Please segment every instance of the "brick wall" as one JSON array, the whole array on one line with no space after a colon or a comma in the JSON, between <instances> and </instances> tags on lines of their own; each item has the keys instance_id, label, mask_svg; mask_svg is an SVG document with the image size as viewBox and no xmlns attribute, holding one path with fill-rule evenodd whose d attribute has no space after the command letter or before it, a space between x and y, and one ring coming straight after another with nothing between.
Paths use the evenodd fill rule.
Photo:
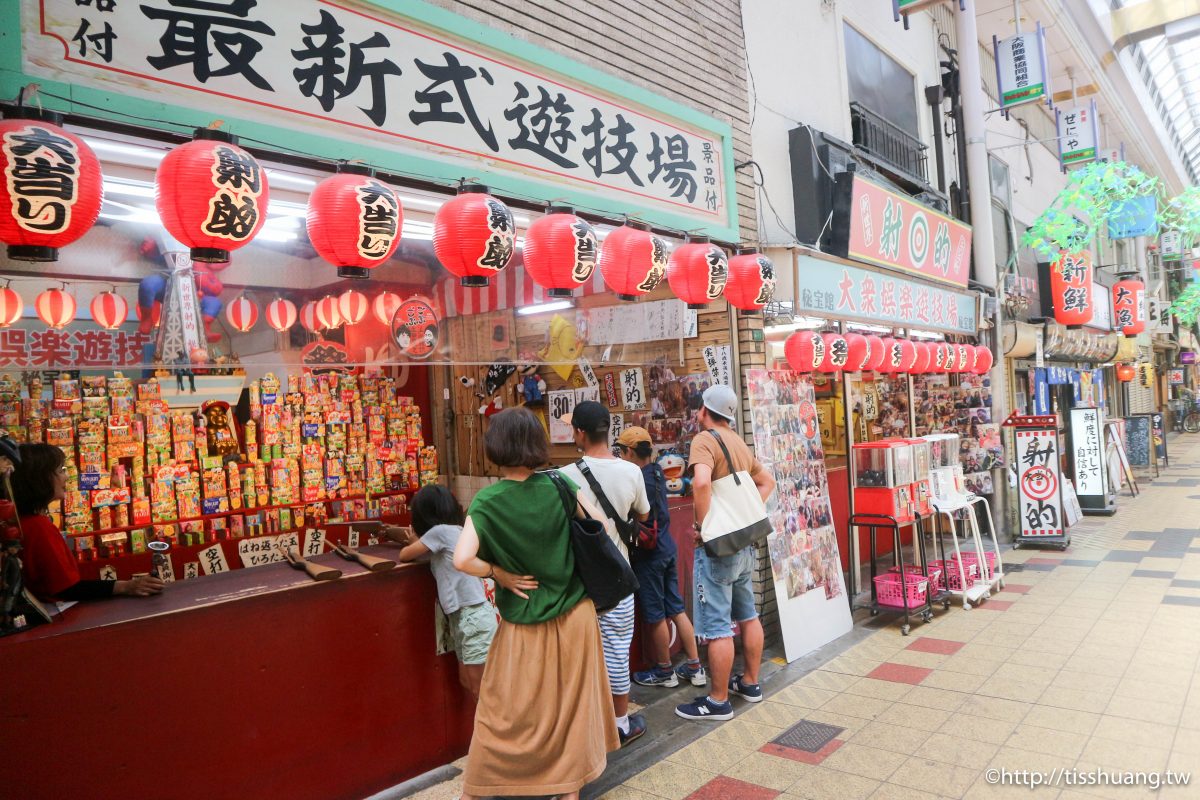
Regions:
<instances>
[{"instance_id":1,"label":"brick wall","mask_svg":"<svg viewBox=\"0 0 1200 800\"><path fill-rule=\"evenodd\" d=\"M739 0L660 0L652 4L630 0L430 0L436 5L603 71L722 120L734 128L734 164L750 159L749 108L745 64L744 38ZM741 170L736 177L742 239L756 239L755 193L749 170Z\"/></svg>"}]
</instances>

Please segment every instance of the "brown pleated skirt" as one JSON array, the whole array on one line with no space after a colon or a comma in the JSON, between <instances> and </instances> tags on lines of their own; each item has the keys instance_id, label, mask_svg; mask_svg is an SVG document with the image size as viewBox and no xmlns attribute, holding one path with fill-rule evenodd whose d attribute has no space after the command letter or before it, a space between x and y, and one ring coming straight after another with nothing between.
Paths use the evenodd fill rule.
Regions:
<instances>
[{"instance_id":1,"label":"brown pleated skirt","mask_svg":"<svg viewBox=\"0 0 1200 800\"><path fill-rule=\"evenodd\" d=\"M548 622L530 625L501 622L491 646L484 672L464 778L464 791L474 795L551 795L576 791L601 775L606 767L606 753L620 748L595 610L592 602L586 598L568 612Z\"/></svg>"}]
</instances>

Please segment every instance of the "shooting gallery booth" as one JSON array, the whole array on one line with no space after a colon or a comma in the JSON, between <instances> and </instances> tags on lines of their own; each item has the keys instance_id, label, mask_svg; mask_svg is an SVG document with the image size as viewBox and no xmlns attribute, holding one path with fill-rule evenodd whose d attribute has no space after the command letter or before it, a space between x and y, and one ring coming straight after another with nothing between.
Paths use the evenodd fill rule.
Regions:
<instances>
[{"instance_id":1,"label":"shooting gallery booth","mask_svg":"<svg viewBox=\"0 0 1200 800\"><path fill-rule=\"evenodd\" d=\"M261 4L226 33L254 39L237 59L210 68L173 50L179 11L159 2L79 7L71 0L48 0L0 10L0 97L3 168L10 177L0 210L0 425L16 439L58 446L65 456L66 494L49 509L82 579L121 579L152 572L169 583L158 597L43 605L53 620L6 614L0 653L6 675L0 745L24 766L10 789L24 799L141 791L150 776L173 797L363 797L465 754L474 710L442 640L435 584L427 565L396 565L398 546L381 539L380 524L407 525L410 498L423 484L446 483L464 506L497 475L483 456L482 436L496 411L523 403L543 420L559 466L576 458L570 430L558 420L582 399L597 399L611 409L613 438L628 424L647 428L671 479L673 534L690 541L691 513L684 463L702 391L717 380L740 389L742 370L763 364L762 318L752 312L766 304L774 281L769 261L734 249L740 230L730 125L589 68L422 3L290 3L286 19ZM370 43L334 89L320 70L322 41ZM691 562L681 558L681 589L690 597ZM70 761L43 755L51 739Z\"/></svg>"}]
</instances>

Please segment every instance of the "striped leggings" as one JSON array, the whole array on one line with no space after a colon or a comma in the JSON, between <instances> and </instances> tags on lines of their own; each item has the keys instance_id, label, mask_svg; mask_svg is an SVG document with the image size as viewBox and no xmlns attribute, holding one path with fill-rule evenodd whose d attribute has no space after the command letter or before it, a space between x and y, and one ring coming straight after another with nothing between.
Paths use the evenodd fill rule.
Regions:
<instances>
[{"instance_id":1,"label":"striped leggings","mask_svg":"<svg viewBox=\"0 0 1200 800\"><path fill-rule=\"evenodd\" d=\"M630 649L632 642L635 617L634 597L631 595L611 610L599 616L599 626L604 657L612 694L617 695L629 694L631 687L629 667Z\"/></svg>"}]
</instances>

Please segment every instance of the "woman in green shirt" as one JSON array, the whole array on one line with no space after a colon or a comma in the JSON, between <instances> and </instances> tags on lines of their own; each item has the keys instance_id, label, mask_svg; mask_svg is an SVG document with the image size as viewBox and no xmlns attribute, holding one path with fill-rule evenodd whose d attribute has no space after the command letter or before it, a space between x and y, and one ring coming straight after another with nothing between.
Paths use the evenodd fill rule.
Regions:
<instances>
[{"instance_id":1,"label":"woman in green shirt","mask_svg":"<svg viewBox=\"0 0 1200 800\"><path fill-rule=\"evenodd\" d=\"M619 748L595 609L575 571L567 519L557 488L548 477L534 471L549 462L547 437L539 420L525 408L512 408L493 416L484 437L485 455L500 469L501 480L479 492L472 503L453 558L456 569L480 577L492 577L496 567L519 576L512 589L497 587L497 604L502 620L487 659L464 780L464 800L482 796L558 795L565 800L576 800L581 787L599 776L606 768L606 753Z\"/></svg>"}]
</instances>

